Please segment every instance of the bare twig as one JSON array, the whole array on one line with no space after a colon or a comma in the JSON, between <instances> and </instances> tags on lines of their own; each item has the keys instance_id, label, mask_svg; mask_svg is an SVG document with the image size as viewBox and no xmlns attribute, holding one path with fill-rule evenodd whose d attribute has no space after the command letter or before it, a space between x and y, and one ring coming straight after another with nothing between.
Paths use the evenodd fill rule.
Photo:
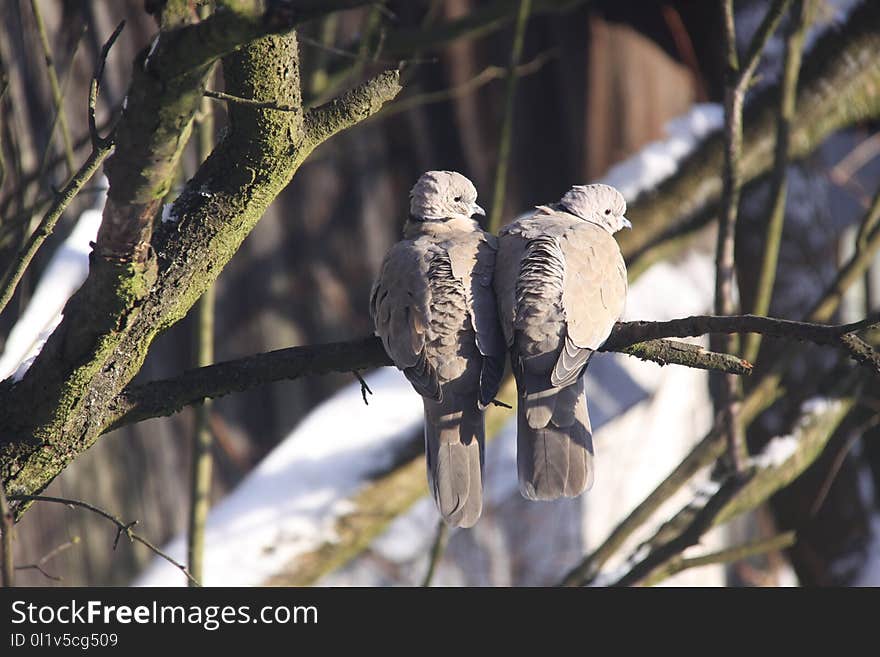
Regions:
<instances>
[{"instance_id":1,"label":"bare twig","mask_svg":"<svg viewBox=\"0 0 880 657\"><path fill-rule=\"evenodd\" d=\"M437 567L445 549L448 539L448 526L441 518L438 522L436 534L432 546L430 554L428 568L422 582L422 587L430 587Z\"/></svg>"},{"instance_id":2,"label":"bare twig","mask_svg":"<svg viewBox=\"0 0 880 657\"><path fill-rule=\"evenodd\" d=\"M765 316L769 311L776 275L785 214L787 190L787 176L789 160L791 123L795 114L798 79L801 65L804 37L815 10L815 0L796 0L793 12L795 18L786 42L786 49L777 120L775 153L773 170L771 176L771 207L768 218L764 250L752 314ZM761 334L750 334L745 341L743 356L746 360L755 361L761 344Z\"/></svg>"},{"instance_id":3,"label":"bare twig","mask_svg":"<svg viewBox=\"0 0 880 657\"><path fill-rule=\"evenodd\" d=\"M728 478L717 491L695 515L689 525L677 536L654 549L613 585L616 586L629 586L640 585L668 562L687 548L697 543L705 532L713 525L716 517L727 504L743 487L751 477L744 471Z\"/></svg>"},{"instance_id":4,"label":"bare twig","mask_svg":"<svg viewBox=\"0 0 880 657\"><path fill-rule=\"evenodd\" d=\"M488 230L493 233L497 232L501 225L501 219L504 209L504 203L511 148L511 137L513 121L515 94L518 77L516 70L521 60L525 33L531 10L531 0L520 0L519 8L508 68L501 127L499 138L496 173L493 192L493 199L488 224Z\"/></svg>"},{"instance_id":5,"label":"bare twig","mask_svg":"<svg viewBox=\"0 0 880 657\"><path fill-rule=\"evenodd\" d=\"M103 72L104 64L109 51L122 29L124 21L116 29L102 49L101 55L91 87L89 102L89 123L92 140L92 150L85 162L60 192L55 197L50 207L34 231L8 267L0 283L0 314L4 309L13 295L18 284L36 253L54 229L63 212L74 198L99 168L113 149L113 133L107 138L101 138L95 129L94 114L97 97L98 82Z\"/></svg>"},{"instance_id":6,"label":"bare twig","mask_svg":"<svg viewBox=\"0 0 880 657\"><path fill-rule=\"evenodd\" d=\"M86 509L106 519L114 524L117 530L114 540L113 547L115 549L121 536L125 535L131 542L139 542L155 554L175 566L192 582L199 586L198 581L194 578L185 565L178 562L154 545L147 539L133 531L132 527L137 524L137 520L125 523L112 514L87 502L79 500L39 495L17 495L9 495L9 500L20 501L35 501L62 504L71 508L78 507Z\"/></svg>"},{"instance_id":7,"label":"bare twig","mask_svg":"<svg viewBox=\"0 0 880 657\"><path fill-rule=\"evenodd\" d=\"M63 577L54 575L46 571L43 566L50 560L59 554L71 548L80 543L80 538L75 536L68 541L57 546L35 563L16 566L14 570L36 570L45 577L53 581L63 581Z\"/></svg>"},{"instance_id":8,"label":"bare twig","mask_svg":"<svg viewBox=\"0 0 880 657\"><path fill-rule=\"evenodd\" d=\"M370 120L382 120L409 110L426 105L463 97L496 80L504 78L508 74L508 69L498 66L488 66L473 77L458 85L447 89L409 96L388 105L384 109L373 116ZM541 54L530 61L516 67L516 73L517 77L525 77L538 71L550 60L558 55L558 51L554 49Z\"/></svg>"},{"instance_id":9,"label":"bare twig","mask_svg":"<svg viewBox=\"0 0 880 657\"><path fill-rule=\"evenodd\" d=\"M373 392L361 374L356 370L352 370L352 373L356 378L359 382L361 389L362 397L365 405L369 405L367 394L373 395Z\"/></svg>"},{"instance_id":10,"label":"bare twig","mask_svg":"<svg viewBox=\"0 0 880 657\"><path fill-rule=\"evenodd\" d=\"M75 167L73 146L67 121L63 108L63 94L54 65L54 60L47 32L37 0L31 0L31 5L36 24L51 90L61 130L64 148L64 153L69 175L74 173ZM53 137L50 133L49 140Z\"/></svg>"},{"instance_id":11,"label":"bare twig","mask_svg":"<svg viewBox=\"0 0 880 657\"><path fill-rule=\"evenodd\" d=\"M710 565L734 563L752 557L785 549L795 544L797 534L793 531L788 531L774 536L745 543L741 545L694 557L687 558L680 555L669 561L664 568L658 569L644 581L643 586L653 586L664 580L685 570Z\"/></svg>"},{"instance_id":12,"label":"bare twig","mask_svg":"<svg viewBox=\"0 0 880 657\"><path fill-rule=\"evenodd\" d=\"M126 25L124 19L117 26L102 48L90 86L88 109L88 119L89 133L93 149L99 149L111 146L114 138L112 128L110 135L106 138L101 138L96 122L96 111L99 88L102 80L107 58L110 50Z\"/></svg>"},{"instance_id":13,"label":"bare twig","mask_svg":"<svg viewBox=\"0 0 880 657\"><path fill-rule=\"evenodd\" d=\"M268 109L287 112L295 112L301 108L295 106L282 104L275 101L260 101L253 99L244 98L218 91L210 90L204 90L203 95L210 99L231 102L238 104L245 105L257 109Z\"/></svg>"}]
</instances>

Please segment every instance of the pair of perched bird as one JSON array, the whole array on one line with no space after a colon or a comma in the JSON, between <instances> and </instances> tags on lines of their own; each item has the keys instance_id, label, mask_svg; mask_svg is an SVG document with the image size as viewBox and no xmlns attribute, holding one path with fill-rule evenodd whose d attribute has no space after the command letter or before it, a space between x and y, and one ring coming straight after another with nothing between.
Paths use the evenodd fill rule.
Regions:
<instances>
[{"instance_id":1,"label":"pair of perched bird","mask_svg":"<svg viewBox=\"0 0 880 657\"><path fill-rule=\"evenodd\" d=\"M403 237L386 255L371 294L370 311L386 351L424 400L426 454L429 486L443 519L452 526L471 527L481 514L484 453L484 410L498 392L508 354L518 390L517 460L520 491L528 499L543 500L577 496L593 484L592 435L582 376L592 354L604 343L623 311L627 287L626 267L613 233L631 224L625 217L625 201L618 191L607 185L574 186L555 204L542 207L502 228L497 239L470 217L483 214L473 182L453 171L428 171L418 181L410 193L410 214Z\"/></svg>"}]
</instances>

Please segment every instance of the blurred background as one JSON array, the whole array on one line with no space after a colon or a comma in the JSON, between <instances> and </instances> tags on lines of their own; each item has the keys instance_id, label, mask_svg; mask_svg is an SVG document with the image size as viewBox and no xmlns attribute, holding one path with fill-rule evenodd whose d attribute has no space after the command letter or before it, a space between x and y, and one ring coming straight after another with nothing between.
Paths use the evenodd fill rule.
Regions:
<instances>
[{"instance_id":1,"label":"blurred background","mask_svg":"<svg viewBox=\"0 0 880 657\"><path fill-rule=\"evenodd\" d=\"M299 29L303 90L308 104L320 103L370 74L404 61L404 91L385 111L327 142L308 159L217 280L214 359L221 361L284 347L357 338L371 333L368 293L384 253L400 236L412 183L427 169L455 169L475 181L483 207L491 206L506 106L505 91L519 3L475 0L394 0L332 15ZM536 204L554 201L571 185L606 179L620 185L630 202L650 197L664 165L672 168L720 127L724 79L720 3L695 0L644 2L639 0L535 1L527 22L513 103L510 159L501 219L505 223ZM711 427L712 409L705 373L606 355L590 368L591 414L597 427L598 479L584 499L532 505L501 484L476 529L452 533L434 579L436 584L553 585L615 526ZM88 152L87 104L89 83L101 45L122 18L127 24L108 61L98 110L98 125L106 125L121 108L134 56L149 44L158 28L141 1L67 0L8 0L0 4L0 54L4 79L0 115L4 174L0 194L0 263L10 259L41 205L71 174ZM760 508L707 540L717 547L794 528L797 545L730 566L691 570L671 582L694 584L880 585L877 485L880 473L876 386L837 428L821 456L799 479ZM870 115L834 130L789 167L788 205L771 315L799 319L854 251L855 233L880 183L880 136ZM46 493L86 500L138 522L139 531L161 546L186 530L194 409L187 408L171 417L147 421L107 434L53 483ZM216 400L209 411L215 461L212 499L220 504L282 443L300 439L304 419L337 391L349 392L359 418L379 404L385 379L378 379L371 406L363 408L356 378L338 374L279 383ZM63 547L42 566L57 582L34 569L18 571L19 585L123 585L164 581L158 573L142 575L154 556L138 546L113 546L114 529L98 517L61 506L36 504L17 527L15 563L30 564ZM715 238L711 221L643 261L628 304L629 319L664 319L711 311ZM437 527L432 507L423 499L379 536L317 581L327 584L419 584L424 574ZM803 404L839 377L840 357L834 350L766 339L757 362L782 350L797 349L790 394L749 428L749 444L756 454L773 436L788 433ZM767 217L769 190L765 175L747 187L741 205L737 244L738 283L744 308L752 306ZM85 211L101 197L97 176L67 211L0 320L0 346L26 308L45 267ZM166 378L195 365L195 320L191 315L155 341L138 381ZM880 260L851 287L836 317L853 322L880 308ZM788 15L762 57L750 99L779 82ZM840 29L858 1L820 0L807 40L808 50L819 34ZM740 50L744 50L770 2L739 0L735 9ZM509 436L502 430L487 477L513 477ZM323 441L344 440L343 432L356 430L336 405L317 431ZM382 472L412 456L420 430L411 417L392 461ZM43 52L48 45L63 102L59 119ZM246 583L285 583L289 569L282 563ZM181 184L199 165L194 139L180 171ZM217 135L224 129L225 105L213 102ZM280 499L297 484L280 477L274 482ZM360 475L367 483L381 476L376 471ZM219 73L211 86L223 89ZM635 213L633 237L641 230Z\"/></svg>"}]
</instances>

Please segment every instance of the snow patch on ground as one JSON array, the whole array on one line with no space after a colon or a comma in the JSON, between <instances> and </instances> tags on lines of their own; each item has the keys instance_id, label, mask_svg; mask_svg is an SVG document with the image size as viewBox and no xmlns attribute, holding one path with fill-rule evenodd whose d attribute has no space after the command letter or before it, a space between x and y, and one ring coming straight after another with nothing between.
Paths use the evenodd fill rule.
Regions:
<instances>
[{"instance_id":1,"label":"snow patch on ground","mask_svg":"<svg viewBox=\"0 0 880 657\"><path fill-rule=\"evenodd\" d=\"M80 287L87 277L89 268L88 255L91 251L91 243L95 241L101 221L106 192L101 192L93 208L82 213L70 235L56 250L45 269L24 312L11 330L0 358L0 381L11 376L17 381L21 379L40 351L48 338L61 321L64 306L72 294ZM107 180L102 179L100 186L106 190Z\"/></svg>"},{"instance_id":2,"label":"snow patch on ground","mask_svg":"<svg viewBox=\"0 0 880 657\"><path fill-rule=\"evenodd\" d=\"M371 474L390 467L398 450L418 429L422 420L422 403L402 374L394 368L383 368L364 377L373 392L369 406L364 405L359 384L349 385L314 409L286 439L253 470L233 493L211 510L206 529L206 545L203 584L211 586L241 586L256 585L279 573L292 559L336 538L334 527L337 518L352 510L349 499ZM179 570L162 560L156 560L137 580L135 585L156 586L185 585L185 580ZM177 560L185 560L185 538L179 537L166 550Z\"/></svg>"}]
</instances>

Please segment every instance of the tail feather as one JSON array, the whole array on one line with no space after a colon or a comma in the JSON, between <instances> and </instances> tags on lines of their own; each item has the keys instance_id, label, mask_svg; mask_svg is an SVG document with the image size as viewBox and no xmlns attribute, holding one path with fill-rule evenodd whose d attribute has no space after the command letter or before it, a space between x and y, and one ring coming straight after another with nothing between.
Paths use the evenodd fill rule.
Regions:
<instances>
[{"instance_id":1,"label":"tail feather","mask_svg":"<svg viewBox=\"0 0 880 657\"><path fill-rule=\"evenodd\" d=\"M459 527L471 527L478 521L482 509L482 480L484 437L483 413L475 407L460 411L449 411L450 399L439 404L425 399L425 428L426 458L429 485L439 511L447 524Z\"/></svg>"},{"instance_id":2,"label":"tail feather","mask_svg":"<svg viewBox=\"0 0 880 657\"><path fill-rule=\"evenodd\" d=\"M550 500L562 497L575 497L591 487L593 482L593 456L592 433L586 402L583 379L579 379L575 384L559 390L550 402L543 402L553 410L552 416L544 427L535 428L527 414L529 395L518 405L517 457L520 491L525 498L536 500Z\"/></svg>"}]
</instances>

